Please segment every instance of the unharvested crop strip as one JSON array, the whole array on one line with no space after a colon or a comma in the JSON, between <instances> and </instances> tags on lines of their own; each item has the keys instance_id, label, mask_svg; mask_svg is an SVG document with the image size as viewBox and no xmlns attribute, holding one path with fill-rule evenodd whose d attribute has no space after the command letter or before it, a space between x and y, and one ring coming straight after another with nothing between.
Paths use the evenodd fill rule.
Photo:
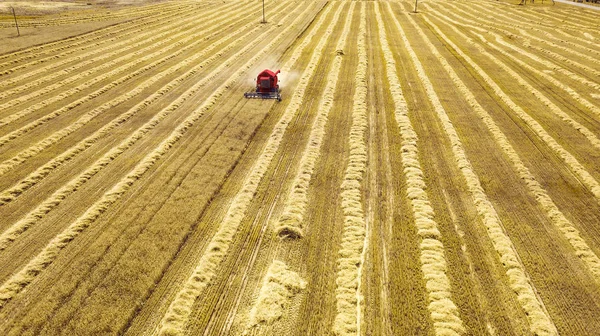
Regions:
<instances>
[{"instance_id":1,"label":"unharvested crop strip","mask_svg":"<svg viewBox=\"0 0 600 336\"><path fill-rule=\"evenodd\" d=\"M536 335L557 335L558 333L554 324L545 310L542 301L538 297L534 287L527 275L526 271L510 238L506 233L498 214L487 197L475 172L467 156L463 145L453 125L439 99L421 63L406 36L397 18L393 15L393 21L403 40L416 71L425 89L444 130L450 141L453 155L456 163L464 178L478 213L497 252L504 267L509 280L509 285L516 294L517 299L528 318L531 332ZM412 25L416 25L414 21L409 15L404 15ZM389 3L387 8L391 11Z\"/></svg>"},{"instance_id":2,"label":"unharvested crop strip","mask_svg":"<svg viewBox=\"0 0 600 336\"><path fill-rule=\"evenodd\" d=\"M276 45L289 30L301 21L303 14L309 10L310 6L305 6L304 12L267 45L224 82L216 91L195 110L164 140L150 153L143 158L129 173L108 191L62 232L50 241L36 257L29 261L27 265L0 286L0 309L28 285L39 274L57 258L60 252L64 248L127 192L132 186L137 181L163 156L179 141L187 131L191 127L211 108L215 105L218 99L255 63ZM225 69L231 66L233 60L255 45L249 44L246 48L232 56L212 73L216 75L220 73ZM273 26L255 38L259 41L272 33L277 27ZM180 102L171 103L169 108L174 109L179 108ZM295 11L290 11L286 18L293 15Z\"/></svg>"},{"instance_id":3,"label":"unharvested crop strip","mask_svg":"<svg viewBox=\"0 0 600 336\"><path fill-rule=\"evenodd\" d=\"M450 77L455 85L486 126L496 143L504 152L509 159L519 177L524 181L527 188L544 210L551 221L571 244L575 251L575 254L584 261L599 284L600 282L600 260L598 257L580 235L578 230L574 226L558 208L545 190L525 165L507 138L484 108L476 99L474 95L468 88L448 62L439 52L419 26L415 25L416 30L425 42L432 54L439 60L446 72ZM430 26L438 33L442 31L440 28L428 20L426 20Z\"/></svg>"},{"instance_id":4,"label":"unharvested crop strip","mask_svg":"<svg viewBox=\"0 0 600 336\"><path fill-rule=\"evenodd\" d=\"M425 280L429 303L428 308L436 335L460 335L466 333L457 307L452 299L452 291L450 281L447 275L447 264L440 232L434 217L434 212L427 192L417 146L418 138L408 114L408 107L404 97L397 72L396 62L389 44L379 6L375 5L375 11L380 43L386 65L386 77L394 104L394 114L401 134L401 158L406 185L407 198L409 199L419 238L420 257L421 267ZM408 51L412 51L410 45L396 19L391 13L391 7L388 8L389 15L393 17L405 46ZM413 58L416 67L418 61ZM428 96L433 95L428 90Z\"/></svg>"},{"instance_id":5,"label":"unharvested crop strip","mask_svg":"<svg viewBox=\"0 0 600 336\"><path fill-rule=\"evenodd\" d=\"M90 66L103 60L111 58L128 50L133 50L142 45L152 43L151 46L157 47L175 40L180 36L185 36L185 30L192 28L196 31L206 27L214 27L215 18L224 14L217 10L206 17L202 17L204 24L199 27L197 21L200 16L191 17L183 21L176 19L174 23L168 25L161 21L155 25L160 29L152 29L155 27L143 27L130 33L131 34L142 31L147 31L142 34L137 34L130 38L124 40L124 36L119 36L119 43L111 43L101 48L96 48L89 52L72 58L68 58L30 72L25 73L2 82L2 86L11 86L20 81L25 81L22 85L0 92L0 99L4 99L17 93L31 89L66 74L76 74L70 77L36 91L25 96L10 101L11 105L2 105L1 109L13 106L74 82L84 77L105 69L110 69L116 64L133 58L137 55L143 55L151 48L145 47L143 53L137 52L129 53L116 59L103 63L92 68ZM80 62L59 71L54 69L78 59ZM246 8L242 6L228 14L234 15L235 12L241 11ZM32 81L32 77L42 73L44 76ZM169 36L168 40L163 38ZM87 70L77 72L81 69Z\"/></svg>"},{"instance_id":6,"label":"unharvested crop strip","mask_svg":"<svg viewBox=\"0 0 600 336\"><path fill-rule=\"evenodd\" d=\"M303 223L308 203L308 191L316 163L319 158L328 120L328 115L332 108L334 96L338 80L342 62L342 54L337 53L334 58L326 80L326 85L323 92L317 109L317 113L310 132L307 144L300 159L299 168L295 176L281 215L275 225L275 230L276 234L282 237L297 238L303 237L304 233L303 228ZM336 46L336 50L344 50L345 48L349 31L354 3L352 3L345 20L341 36Z\"/></svg>"},{"instance_id":7,"label":"unharvested crop strip","mask_svg":"<svg viewBox=\"0 0 600 336\"><path fill-rule=\"evenodd\" d=\"M231 243L239 225L244 217L247 208L250 204L260 183L279 147L288 126L300 108L307 87L315 72L323 50L345 4L340 4L326 31L313 51L312 57L303 74L285 111L272 132L262 152L255 162L237 194L233 199L216 233L211 240L191 274L175 297L161 321L158 332L162 335L179 335L185 332L191 310L193 305L202 292L210 283L216 274L217 268L226 256ZM321 14L321 18L314 27L313 31L318 30L323 23L332 6L328 6L326 10ZM292 68L297 58L290 58L283 67L284 71ZM305 49L296 49L295 53L299 54Z\"/></svg>"},{"instance_id":8,"label":"unharvested crop strip","mask_svg":"<svg viewBox=\"0 0 600 336\"><path fill-rule=\"evenodd\" d=\"M289 267L283 262L275 259L270 266L265 276L256 302L250 312L249 322L245 335L249 329L262 325L269 325L280 319L284 312L289 306L290 300L297 294L305 288L307 283L296 272L289 270Z\"/></svg>"},{"instance_id":9,"label":"unharvested crop strip","mask_svg":"<svg viewBox=\"0 0 600 336\"><path fill-rule=\"evenodd\" d=\"M352 122L349 137L349 145L350 151L342 185L341 202L344 215L344 222L341 245L338 254L336 284L336 315L333 326L333 332L337 335L361 335L361 318L362 308L361 281L364 264L364 253L367 242L367 224L364 213L362 192L364 191L363 179L367 166L367 149L365 137L368 126L367 113L367 70L368 62L366 46L366 10L364 2L361 6L360 25L358 30L357 49L358 62L354 82L356 86L353 99Z\"/></svg>"},{"instance_id":10,"label":"unharvested crop strip","mask_svg":"<svg viewBox=\"0 0 600 336\"><path fill-rule=\"evenodd\" d=\"M0 126L5 126L32 113L36 112L40 109L51 104L64 100L92 86L120 73L126 73L122 77L117 79L92 93L30 123L0 138L0 146L13 139L30 131L35 128L84 103L105 93L111 89L144 72L180 55L191 48L190 41L195 41L194 45L204 40L199 37L207 37L217 35L218 31L206 36L207 31L201 29L205 27L212 27L208 21L209 25L204 25L193 34L183 31L166 39L162 39L173 32L168 31L158 35L154 39L161 39L160 41L128 55L106 62L102 67L108 66L112 70L89 80L75 87L8 116L0 120ZM4 104L0 105L0 110L3 110L65 86L86 76L91 72L86 71L73 77L65 82L60 82L41 89L19 98L11 100ZM132 72L131 69L137 65L164 55L161 59ZM119 63L125 59L134 59L133 61L114 68ZM152 49L167 43L167 46L148 54ZM183 39L174 43L169 43L182 36L187 36ZM149 41L141 41L138 45L145 44ZM184 46L172 52L168 50ZM218 22L220 18L215 18L213 22ZM189 27L195 27L192 23Z\"/></svg>"},{"instance_id":11,"label":"unharvested crop strip","mask_svg":"<svg viewBox=\"0 0 600 336\"><path fill-rule=\"evenodd\" d=\"M87 113L76 121L72 123L67 127L42 140L0 164L0 177L18 165L69 135L82 127L88 123L95 117L113 107L131 99L153 85L166 76L179 70L208 55L208 53L221 43L214 43L209 47L203 49L200 53L188 58L153 76L149 79L138 85L130 91L122 94L118 97L102 105ZM17 195L21 193L25 190L22 185L14 189L0 193L0 206L12 198L8 195ZM181 53L202 42L193 35L188 40L197 42L189 44L177 51L177 54ZM132 116L130 110L124 114L120 115L115 119L121 124ZM150 99L146 99L141 105L144 109L151 104L156 99L156 95L152 95ZM200 70L208 62L202 62L201 66L196 66L194 71L190 73L186 77ZM101 134L107 134L106 128L114 124L114 121L101 129ZM238 30L242 31L254 25L250 22ZM219 33L218 31L204 37L209 38ZM88 136L84 142L91 143ZM273 9L278 10L283 2ZM251 33L246 33L243 38L247 38ZM232 19L236 19L245 13L242 13ZM242 37L235 41L243 41ZM52 169L58 166L53 164ZM182 76L177 81L183 80ZM36 175L36 180L41 176ZM259 29L255 29L251 32L254 32ZM230 46L236 45L233 42ZM161 89L162 94L166 93ZM124 119L125 115L129 116ZM210 58L214 60L214 56ZM168 57L172 56L170 53Z\"/></svg>"},{"instance_id":12,"label":"unharvested crop strip","mask_svg":"<svg viewBox=\"0 0 600 336\"><path fill-rule=\"evenodd\" d=\"M136 143L140 139L154 128L163 120L172 113L188 99L193 96L232 62L236 58L252 46L248 44L245 48L219 66L203 79L190 88L176 100L164 109L117 146L111 150L82 173L55 192L46 200L0 235L0 251L5 249L24 232L41 219L71 194L77 190L90 179ZM106 134L112 129L129 118L136 113L161 97L166 93L177 86L180 82L199 71L207 65L220 58L222 53L217 53L192 69L160 90L144 101L138 104L127 113L126 119L119 119L114 123L106 126L94 135L80 142L76 147L37 170L20 183L1 194L0 205L11 201L24 191L41 180L54 169L65 161L72 160L74 156L93 145L98 138ZM231 48L239 42L247 41L248 36L255 31L251 31L240 37L226 48ZM282 2L280 6L287 3Z\"/></svg>"},{"instance_id":13,"label":"unharvested crop strip","mask_svg":"<svg viewBox=\"0 0 600 336\"><path fill-rule=\"evenodd\" d=\"M563 148L554 138L550 136L542 126L511 99L489 75L463 51L459 48L443 34L440 33L446 40L448 44L476 71L499 98L521 119L537 134L537 136L563 160L578 179L594 196L600 203L600 185L573 155ZM466 41L473 45L478 46L471 39L455 27L451 25L449 27L458 34ZM486 50L480 49L482 53L486 54ZM428 24L431 21L427 20Z\"/></svg>"}]
</instances>

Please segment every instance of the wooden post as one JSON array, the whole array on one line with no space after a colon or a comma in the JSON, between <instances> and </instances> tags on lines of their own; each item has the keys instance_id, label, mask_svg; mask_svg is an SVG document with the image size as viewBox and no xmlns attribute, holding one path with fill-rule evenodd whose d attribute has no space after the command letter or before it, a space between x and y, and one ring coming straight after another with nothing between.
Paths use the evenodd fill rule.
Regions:
<instances>
[{"instance_id":1,"label":"wooden post","mask_svg":"<svg viewBox=\"0 0 600 336\"><path fill-rule=\"evenodd\" d=\"M414 13L417 13L417 10L418 0L415 0L415 6Z\"/></svg>"},{"instance_id":2,"label":"wooden post","mask_svg":"<svg viewBox=\"0 0 600 336\"><path fill-rule=\"evenodd\" d=\"M265 14L265 9L264 0L262 1L263 9L263 19L261 23L266 23Z\"/></svg>"},{"instance_id":3,"label":"wooden post","mask_svg":"<svg viewBox=\"0 0 600 336\"><path fill-rule=\"evenodd\" d=\"M16 27L17 31L19 37L20 35L20 33L18 23L17 21L15 12L14 7L11 6L12 11Z\"/></svg>"}]
</instances>

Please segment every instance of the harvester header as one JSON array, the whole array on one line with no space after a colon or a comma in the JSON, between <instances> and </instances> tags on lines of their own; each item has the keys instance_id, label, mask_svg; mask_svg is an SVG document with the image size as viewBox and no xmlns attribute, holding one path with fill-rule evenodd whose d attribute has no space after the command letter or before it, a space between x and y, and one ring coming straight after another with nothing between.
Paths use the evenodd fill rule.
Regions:
<instances>
[{"instance_id":1,"label":"harvester header","mask_svg":"<svg viewBox=\"0 0 600 336\"><path fill-rule=\"evenodd\" d=\"M243 95L247 98L274 99L281 101L281 96L279 88L278 79L277 75L280 73L280 69L275 72L268 69L266 69L259 73L256 79L256 87L255 91L247 92Z\"/></svg>"}]
</instances>

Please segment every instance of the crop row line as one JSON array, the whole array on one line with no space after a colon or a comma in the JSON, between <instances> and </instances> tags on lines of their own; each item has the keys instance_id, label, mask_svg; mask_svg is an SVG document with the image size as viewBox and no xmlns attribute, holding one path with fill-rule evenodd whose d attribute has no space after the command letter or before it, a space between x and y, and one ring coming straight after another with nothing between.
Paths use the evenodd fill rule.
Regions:
<instances>
[{"instance_id":1,"label":"crop row line","mask_svg":"<svg viewBox=\"0 0 600 336\"><path fill-rule=\"evenodd\" d=\"M28 285L38 275L57 258L61 250L85 230L100 216L124 195L160 158L166 154L205 113L215 105L217 101L234 82L243 74L283 36L283 31L235 73L182 122L156 147L139 162L129 173L109 190L63 231L56 236L43 248L41 252L32 259L18 272L10 277L5 283L0 286L0 309ZM250 43L242 50L232 56L211 73L215 76L231 65L233 61L255 45ZM259 41L277 28L274 26L266 30L255 39ZM97 161L97 165L106 166L111 160L108 154L103 158ZM180 102L174 102L167 108L174 110L180 106ZM116 155L123 150L117 148L110 151ZM152 128L157 124L150 121L147 128ZM291 24L284 31L289 30L295 25ZM126 142L135 141L131 136ZM303 17L297 16L295 23ZM291 10L287 17L293 16ZM311 7L307 6L305 12ZM56 200L63 200L63 197Z\"/></svg>"},{"instance_id":2,"label":"crop row line","mask_svg":"<svg viewBox=\"0 0 600 336\"><path fill-rule=\"evenodd\" d=\"M600 117L600 108L584 98L574 89L544 72L537 69L527 63L522 61L508 52L488 41L480 34L474 33L485 43L502 54L511 59L522 67L526 69L540 77L545 79L571 96L576 101L584 106L597 117ZM537 97L539 97L542 102L565 121L582 132L598 148L598 139L589 130L585 131L584 128L579 129L580 125L575 122L555 105L549 102L539 91L535 92L531 88L530 91ZM511 45L507 43L498 35L494 33L491 33L495 38L498 43L509 48L517 51L522 55L524 55L536 61L536 56L520 48ZM595 87L600 87L600 84L595 83ZM578 79L576 76L574 79Z\"/></svg>"},{"instance_id":3,"label":"crop row line","mask_svg":"<svg viewBox=\"0 0 600 336\"><path fill-rule=\"evenodd\" d=\"M528 31L534 31L544 35L552 40L576 47L582 48L591 53L600 54L600 51L593 49L587 47L580 44L575 43L571 41L562 39L554 35L553 32L547 31L537 28L540 25L535 25L525 22L517 20L510 16L501 13L497 13L495 17L499 19L504 19L503 22L514 22L511 26L517 27L521 30L525 29ZM483 10L487 11L489 9L484 9L485 6L479 6ZM582 26L582 29L589 29L590 27ZM572 25L574 21L570 21L570 25ZM524 23L528 26L520 25ZM519 17L519 14L514 16ZM579 31L581 29L576 29Z\"/></svg>"},{"instance_id":4,"label":"crop row line","mask_svg":"<svg viewBox=\"0 0 600 336\"><path fill-rule=\"evenodd\" d=\"M40 20L34 19L24 19L18 24L22 27L31 27L35 28L44 27L57 26L71 24L86 23L90 22L112 20L122 18L131 19L132 15L137 17L133 19L142 17L147 12L153 13L157 10L151 9L146 11L139 8L137 8L137 12L135 8L130 12L124 13L120 13L116 11L107 11L102 14L95 14L86 13L84 16L68 18L61 18L61 17L52 19L44 18ZM14 27L10 23L8 24L0 24L4 28ZM182 6L178 3L175 5L180 8Z\"/></svg>"},{"instance_id":5,"label":"crop row line","mask_svg":"<svg viewBox=\"0 0 600 336\"><path fill-rule=\"evenodd\" d=\"M505 29L500 27L509 28L498 23L483 19L479 16L466 12L455 6L452 8L456 9L456 12L464 14L461 18L463 20L474 23L484 28L489 28L494 29L511 37L518 37L523 38L523 45L528 48L534 49L559 61L558 65L562 67L562 64L569 64L585 71L585 74L592 74L596 76L600 76L600 72L586 65L580 63L574 60L570 57L566 57L550 50L547 48L542 48L530 43L530 41L523 37L523 36L527 36L528 33L521 30L522 36L520 36L516 35ZM568 54L573 50L568 48L559 48ZM538 39L538 41L545 41L545 40L533 37L534 39ZM466 17L470 17L476 21L470 20Z\"/></svg>"},{"instance_id":6,"label":"crop row line","mask_svg":"<svg viewBox=\"0 0 600 336\"><path fill-rule=\"evenodd\" d=\"M323 141L325 136L328 117L333 105L334 96L338 80L342 62L342 55L336 53L330 69L327 75L326 85L320 99L316 115L311 128L307 144L300 159L299 168L293 180L291 188L286 199L282 213L275 225L275 233L281 237L296 238L304 237L303 224L308 202L308 191L316 163L319 158ZM346 17L342 30L342 34L336 46L336 50L344 50L347 42L354 3L352 3L349 11Z\"/></svg>"},{"instance_id":7,"label":"crop row line","mask_svg":"<svg viewBox=\"0 0 600 336\"><path fill-rule=\"evenodd\" d=\"M513 7L506 7L507 11L497 12L497 14L510 12L513 16L523 18L522 24L528 17L531 23L527 22L529 24L538 26L543 25L550 30L562 24L562 27L568 29L580 32L584 29L590 29L594 25L590 21L588 25L582 25L576 22L578 20L573 20L573 12L567 15L562 11L556 11L551 14L553 15L546 14L541 11L518 11ZM491 8L496 6L491 6L491 4L486 4L481 6ZM498 17L505 17L503 15ZM561 22L559 24L555 21ZM596 26L597 22L595 22Z\"/></svg>"},{"instance_id":8,"label":"crop row line","mask_svg":"<svg viewBox=\"0 0 600 336\"><path fill-rule=\"evenodd\" d=\"M384 56L386 68L386 77L394 104L394 114L402 138L401 143L401 159L406 185L407 197L410 203L419 238L420 260L429 302L428 308L436 335L459 335L465 332L464 326L457 307L452 298L452 291L450 281L447 274L447 264L440 232L434 217L434 211L428 196L422 168L419 161L418 144L418 137L410 120L408 107L401 86L397 71L397 65L390 47L384 25L379 5L375 5L375 11L378 24L380 45ZM423 76L423 70L402 28L388 5L388 13L393 19L400 37L412 59L414 67L426 86L429 80ZM427 88L427 93L433 103L435 92Z\"/></svg>"},{"instance_id":9,"label":"crop row line","mask_svg":"<svg viewBox=\"0 0 600 336\"><path fill-rule=\"evenodd\" d=\"M364 175L367 169L367 157L366 132L368 127L367 112L367 71L368 63L366 45L366 10L364 2L361 6L360 23L358 31L357 48L358 62L354 82L356 86L353 99L352 120L349 136L349 156L341 188L341 202L344 220L341 245L338 253L336 281L336 309L337 313L333 325L333 332L337 335L361 335L361 304L362 300L361 289L361 280L364 267L364 259L363 254L368 243L366 234L367 226L364 210L362 193L366 187L363 185Z\"/></svg>"},{"instance_id":10,"label":"crop row line","mask_svg":"<svg viewBox=\"0 0 600 336\"><path fill-rule=\"evenodd\" d=\"M576 121L569 115L560 109L557 105L552 102L542 93L531 85L521 76L517 72L500 60L491 54L483 51L486 49L477 44L477 49L499 67L508 73L521 87L525 88L546 107L548 108L548 111L557 116L567 124L575 129L585 136L588 140L595 148L600 149L600 141L594 133L580 123ZM542 72L519 60L502 49L497 47L490 43L486 44L513 60L522 67L549 81L553 84L566 91L574 97L579 98L578 101L582 103L586 102L591 105L588 101L583 98L572 89L554 79L550 76ZM488 42L481 34L473 33L481 39L483 43ZM592 112L598 113L598 108L594 108Z\"/></svg>"},{"instance_id":11,"label":"crop row line","mask_svg":"<svg viewBox=\"0 0 600 336\"><path fill-rule=\"evenodd\" d=\"M186 327L193 304L216 275L217 268L226 256L234 236L252 200L261 181L278 149L287 128L300 107L310 80L314 75L326 43L334 28L344 4L339 6L325 32L321 35L318 45L313 49L311 59L304 72L284 113L274 128L265 146L244 181L241 188L234 197L217 231L210 241L196 266L171 303L160 324L159 335L175 335L182 334ZM326 10L321 14L321 18L314 27L314 31L318 30L333 7L329 5ZM290 69L294 64L288 60L283 68Z\"/></svg>"},{"instance_id":12,"label":"crop row line","mask_svg":"<svg viewBox=\"0 0 600 336\"><path fill-rule=\"evenodd\" d=\"M116 24L118 25L113 25L86 33L63 39L56 41L34 46L20 50L0 55L0 60L9 59L19 62L19 61L33 58L34 56L26 56L21 58L17 58L18 56L41 50L55 46L59 46L63 44L72 45L78 45L82 42L73 42L79 40L84 40L99 35L98 38L102 38L119 33L131 28L124 24ZM147 16L142 19L138 19L137 21L146 22L146 21L150 22L158 16L169 14L169 11L160 10L155 13L157 14ZM171 11L176 12L179 8L179 6ZM134 22L131 21L126 23L128 24ZM134 26L137 26L137 22Z\"/></svg>"}]
</instances>

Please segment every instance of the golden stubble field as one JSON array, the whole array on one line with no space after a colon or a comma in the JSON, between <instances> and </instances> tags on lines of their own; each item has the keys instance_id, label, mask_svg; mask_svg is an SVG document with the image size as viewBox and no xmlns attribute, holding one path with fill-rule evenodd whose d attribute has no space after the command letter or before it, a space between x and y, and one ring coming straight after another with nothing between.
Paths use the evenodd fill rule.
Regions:
<instances>
[{"instance_id":1,"label":"golden stubble field","mask_svg":"<svg viewBox=\"0 0 600 336\"><path fill-rule=\"evenodd\" d=\"M600 12L558 4L517 4L497 1L421 1L415 14L413 1L266 1L267 23L262 25L262 1L188 0L20 17L29 34L42 37L18 44L18 37L4 38L0 67L0 334L5 335L464 335L593 335L600 327ZM244 99L243 93L253 88L253 78L262 68L281 69L283 102ZM2 36L11 34L12 22L5 15L0 22Z\"/></svg>"}]
</instances>

